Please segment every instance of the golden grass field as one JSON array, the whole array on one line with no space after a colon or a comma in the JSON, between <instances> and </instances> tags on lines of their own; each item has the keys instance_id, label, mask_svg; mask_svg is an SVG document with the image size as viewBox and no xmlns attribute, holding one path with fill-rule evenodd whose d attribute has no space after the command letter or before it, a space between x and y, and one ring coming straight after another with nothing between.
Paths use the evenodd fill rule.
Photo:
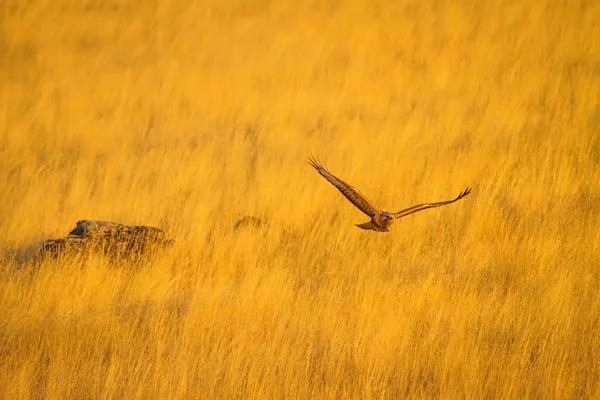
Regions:
<instances>
[{"instance_id":1,"label":"golden grass field","mask_svg":"<svg viewBox=\"0 0 600 400\"><path fill-rule=\"evenodd\" d=\"M0 397L6 399L296 399L465 399L600 399L600 3L593 1L358 1L143 1L137 0L29 1L7 0L0 8ZM45 238L65 236L80 218L159 226L178 240L176 247L139 265L113 264L101 257L64 259L35 266L26 260ZM396 211L418 203L451 199L468 185L473 193L460 202L399 219L387 234L363 231L352 225L368 220L305 162L310 153L320 156L334 174L354 185L385 210ZM266 226L233 231L234 223L247 214L267 220Z\"/></svg>"}]
</instances>

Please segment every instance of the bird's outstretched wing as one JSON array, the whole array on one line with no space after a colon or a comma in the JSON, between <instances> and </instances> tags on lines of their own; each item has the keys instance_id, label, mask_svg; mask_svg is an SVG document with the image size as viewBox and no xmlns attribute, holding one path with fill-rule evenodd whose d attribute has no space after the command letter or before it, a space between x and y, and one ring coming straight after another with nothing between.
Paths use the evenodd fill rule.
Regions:
<instances>
[{"instance_id":1,"label":"bird's outstretched wing","mask_svg":"<svg viewBox=\"0 0 600 400\"><path fill-rule=\"evenodd\" d=\"M364 213L370 217L381 214L381 211L374 206L365 196L361 194L359 190L355 188L336 177L327 170L319 161L312 157L309 157L309 164L315 168L323 177L333 185L353 204Z\"/></svg>"},{"instance_id":2,"label":"bird's outstretched wing","mask_svg":"<svg viewBox=\"0 0 600 400\"><path fill-rule=\"evenodd\" d=\"M425 209L438 207L453 203L468 195L471 191L471 188L467 187L465 191L461 192L457 198L453 200L439 202L433 203L428 203L420 204L392 214L394 216L394 220L411 214Z\"/></svg>"}]
</instances>

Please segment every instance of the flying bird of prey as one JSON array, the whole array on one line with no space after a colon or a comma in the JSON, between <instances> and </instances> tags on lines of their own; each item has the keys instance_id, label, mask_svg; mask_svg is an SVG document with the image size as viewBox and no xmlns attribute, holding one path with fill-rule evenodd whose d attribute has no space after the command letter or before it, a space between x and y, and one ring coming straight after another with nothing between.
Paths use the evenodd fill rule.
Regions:
<instances>
[{"instance_id":1,"label":"flying bird of prey","mask_svg":"<svg viewBox=\"0 0 600 400\"><path fill-rule=\"evenodd\" d=\"M406 216L425 209L443 206L457 201L468 195L472 189L468 187L453 200L431 203L420 204L395 213L382 211L375 207L360 191L333 175L317 160L309 156L309 164L315 168L322 176L334 186L354 205L365 214L371 218L369 222L361 224L356 224L356 226L362 229L388 233L388 229L396 219Z\"/></svg>"}]
</instances>

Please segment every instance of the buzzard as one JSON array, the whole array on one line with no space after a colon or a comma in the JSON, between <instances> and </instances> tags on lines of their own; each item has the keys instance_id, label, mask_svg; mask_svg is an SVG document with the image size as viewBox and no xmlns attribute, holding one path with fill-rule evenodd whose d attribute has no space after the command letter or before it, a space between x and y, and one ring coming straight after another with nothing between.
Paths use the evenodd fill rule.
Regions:
<instances>
[{"instance_id":1,"label":"buzzard","mask_svg":"<svg viewBox=\"0 0 600 400\"><path fill-rule=\"evenodd\" d=\"M453 200L431 203L420 204L395 213L382 211L377 208L357 189L338 178L332 174L317 160L309 156L309 164L315 168L322 176L334 186L354 205L365 214L371 218L369 222L361 224L356 224L356 226L362 229L380 232L387 232L392 223L397 219L425 209L443 206L457 201L468 195L472 189L468 187Z\"/></svg>"}]
</instances>

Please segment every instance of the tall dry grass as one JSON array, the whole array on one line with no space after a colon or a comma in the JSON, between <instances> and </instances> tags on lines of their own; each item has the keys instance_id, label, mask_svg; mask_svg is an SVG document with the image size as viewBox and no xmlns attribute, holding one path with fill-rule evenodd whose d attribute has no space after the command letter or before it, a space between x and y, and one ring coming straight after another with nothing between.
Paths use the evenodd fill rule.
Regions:
<instances>
[{"instance_id":1,"label":"tall dry grass","mask_svg":"<svg viewBox=\"0 0 600 400\"><path fill-rule=\"evenodd\" d=\"M600 398L600 24L600 7L595 1L546 2L364 1L341 2L245 1L10 1L1 5L0 88L0 391L2 398L156 398L446 398ZM103 258L61 260L34 267L25 260L41 239L63 235L82 218L159 226L180 240L175 248L142 265L112 265ZM305 163L309 152L321 156L333 172L361 189L377 204L392 212L417 203L452 198L469 184L474 192L461 202L401 219L385 234L361 231L351 224L368 220ZM268 225L233 232L232 225L245 214L263 218Z\"/></svg>"}]
</instances>

